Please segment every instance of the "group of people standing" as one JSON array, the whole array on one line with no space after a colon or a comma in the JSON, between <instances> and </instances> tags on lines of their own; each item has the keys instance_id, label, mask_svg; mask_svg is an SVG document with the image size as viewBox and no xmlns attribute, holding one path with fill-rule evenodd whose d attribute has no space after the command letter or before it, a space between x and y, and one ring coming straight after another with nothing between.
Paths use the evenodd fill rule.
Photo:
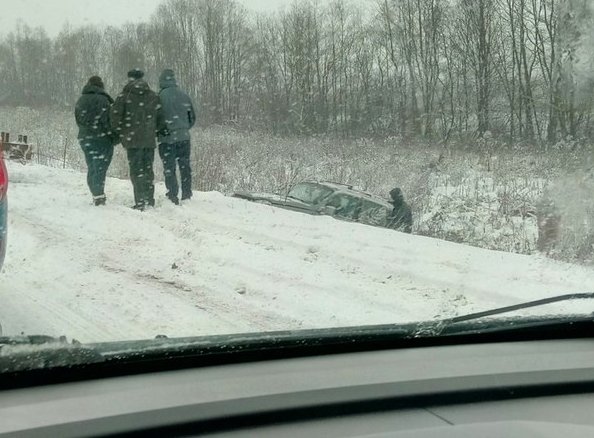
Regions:
<instances>
[{"instance_id":1,"label":"group of people standing","mask_svg":"<svg viewBox=\"0 0 594 438\"><path fill-rule=\"evenodd\" d=\"M192 176L190 158L190 130L196 122L196 114L190 97L178 87L174 73L170 68L163 71L159 79L160 90L158 94L151 90L140 69L134 69L128 72L128 82L114 101L105 90L104 83L99 76L92 76L84 87L75 107L75 117L79 130L78 138L87 163L87 182L96 206L105 205L107 198L105 192L106 175L113 156L115 146L120 143L126 150L134 193L134 209L141 210L155 205L153 163L157 145L163 164L168 199L175 204L179 204L180 185L177 179L176 170L179 165L181 184L181 200L189 200L192 196Z\"/></svg>"},{"instance_id":2,"label":"group of people standing","mask_svg":"<svg viewBox=\"0 0 594 438\"><path fill-rule=\"evenodd\" d=\"M157 146L162 160L168 199L176 205L180 203L180 187L176 173L178 165L181 181L181 201L192 198L192 183L190 130L196 122L196 114L190 97L178 87L174 73L170 68L163 71L159 79L160 90L158 94L151 90L140 69L134 69L128 72L128 82L114 101L105 90L103 80L98 76L91 77L83 88L81 96L76 103L75 116L79 131L78 138L88 166L87 181L95 206L106 205L105 185L106 175L113 156L114 146L121 144L126 150L134 193L134 209L141 210L155 205L154 190L154 157ZM390 192L393 210L388 218L388 227L411 233L412 229L412 216L410 207L405 203L401 189L396 188Z\"/></svg>"}]
</instances>

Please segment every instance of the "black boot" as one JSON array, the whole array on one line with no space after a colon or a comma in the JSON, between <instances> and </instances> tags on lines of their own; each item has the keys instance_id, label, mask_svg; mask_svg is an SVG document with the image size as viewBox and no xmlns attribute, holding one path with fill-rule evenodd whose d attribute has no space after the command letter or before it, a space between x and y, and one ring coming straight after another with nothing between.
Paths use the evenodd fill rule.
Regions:
<instances>
[{"instance_id":1,"label":"black boot","mask_svg":"<svg viewBox=\"0 0 594 438\"><path fill-rule=\"evenodd\" d=\"M93 201L95 206L102 206L106 205L106 196L104 195L101 195L93 197Z\"/></svg>"}]
</instances>

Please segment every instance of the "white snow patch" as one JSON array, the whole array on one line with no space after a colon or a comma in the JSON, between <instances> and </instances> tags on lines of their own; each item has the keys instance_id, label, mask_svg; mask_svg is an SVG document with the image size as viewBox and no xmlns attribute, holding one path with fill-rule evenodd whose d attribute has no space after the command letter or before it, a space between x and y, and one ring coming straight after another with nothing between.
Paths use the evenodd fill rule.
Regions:
<instances>
[{"instance_id":1,"label":"white snow patch","mask_svg":"<svg viewBox=\"0 0 594 438\"><path fill-rule=\"evenodd\" d=\"M403 234L394 231L301 214L210 193L196 193L194 199L178 208L165 200L165 187L157 185L157 208L142 213L132 210L132 189L129 181L109 179L107 185L108 206L99 208L92 206L83 173L40 166L9 163L9 242L7 258L0 280L0 321L5 335L32 334L64 335L85 342L152 338L162 333L168 337L407 322L447 317L569 292L586 292L594 283L594 270L549 260L539 256L525 256L485 250L434 239ZM592 307L580 305L552 305L539 311L556 313Z\"/></svg>"}]
</instances>

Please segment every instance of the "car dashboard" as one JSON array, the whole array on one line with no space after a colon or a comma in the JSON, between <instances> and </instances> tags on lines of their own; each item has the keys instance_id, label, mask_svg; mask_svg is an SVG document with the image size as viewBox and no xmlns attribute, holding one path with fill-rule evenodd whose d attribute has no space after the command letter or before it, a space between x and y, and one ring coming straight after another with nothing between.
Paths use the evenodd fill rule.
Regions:
<instances>
[{"instance_id":1,"label":"car dashboard","mask_svg":"<svg viewBox=\"0 0 594 438\"><path fill-rule=\"evenodd\" d=\"M18 388L0 391L0 436L201 436L232 437L254 436L393 437L575 437L594 436L594 341L590 339L565 339L440 346L333 354L234 363Z\"/></svg>"}]
</instances>

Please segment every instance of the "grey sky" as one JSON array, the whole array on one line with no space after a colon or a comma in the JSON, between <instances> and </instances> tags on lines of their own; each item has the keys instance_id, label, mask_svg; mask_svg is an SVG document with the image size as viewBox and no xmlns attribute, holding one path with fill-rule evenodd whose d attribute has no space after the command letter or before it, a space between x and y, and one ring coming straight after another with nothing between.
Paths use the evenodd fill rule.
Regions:
<instances>
[{"instance_id":1,"label":"grey sky","mask_svg":"<svg viewBox=\"0 0 594 438\"><path fill-rule=\"evenodd\" d=\"M18 20L21 19L29 25L35 27L40 26L44 28L50 36L57 35L67 21L74 27L90 24L120 25L130 21L135 22L147 20L163 0L0 0L0 33L6 34L14 29ZM291 0L238 0L250 9L262 11L278 9L284 5L289 4Z\"/></svg>"}]
</instances>

